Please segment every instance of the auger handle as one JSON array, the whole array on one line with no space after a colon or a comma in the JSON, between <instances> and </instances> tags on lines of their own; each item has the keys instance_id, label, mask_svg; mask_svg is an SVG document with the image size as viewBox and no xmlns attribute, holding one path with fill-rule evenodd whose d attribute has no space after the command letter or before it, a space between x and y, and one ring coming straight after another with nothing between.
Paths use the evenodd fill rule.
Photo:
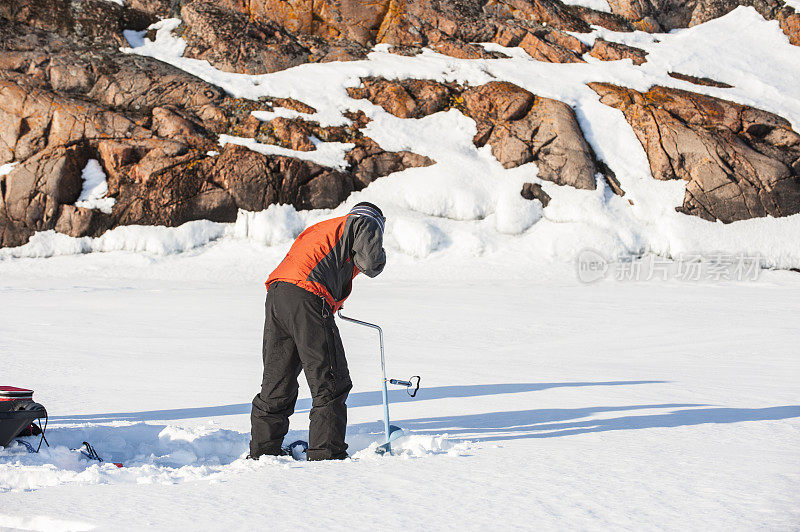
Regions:
<instances>
[{"instance_id":1,"label":"auger handle","mask_svg":"<svg viewBox=\"0 0 800 532\"><path fill-rule=\"evenodd\" d=\"M413 382L415 378L416 380L415 387L413 391L413 392L407 390L407 393L408 391L410 397L415 397L420 387L421 377L419 376L412 376L409 380Z\"/></svg>"},{"instance_id":2,"label":"auger handle","mask_svg":"<svg viewBox=\"0 0 800 532\"><path fill-rule=\"evenodd\" d=\"M420 387L421 377L419 376L413 376L407 381L396 379L390 379L389 382L390 384L404 386L408 388L406 391L411 398L415 397ZM414 387L413 391L408 390L412 387Z\"/></svg>"},{"instance_id":3,"label":"auger handle","mask_svg":"<svg viewBox=\"0 0 800 532\"><path fill-rule=\"evenodd\" d=\"M386 440L387 450L391 452L389 444L390 440L390 426L389 409L387 383L384 349L382 329L378 325L348 317L342 314L340 309L336 314L343 320L372 328L378 331L380 346L381 368L383 377L382 384L382 399L384 414L384 424Z\"/></svg>"}]
</instances>

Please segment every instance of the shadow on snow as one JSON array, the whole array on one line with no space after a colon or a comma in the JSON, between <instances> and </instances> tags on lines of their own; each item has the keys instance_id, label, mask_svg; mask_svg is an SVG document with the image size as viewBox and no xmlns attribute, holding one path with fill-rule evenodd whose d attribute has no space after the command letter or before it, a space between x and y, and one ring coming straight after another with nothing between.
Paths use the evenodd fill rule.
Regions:
<instances>
[{"instance_id":1,"label":"shadow on snow","mask_svg":"<svg viewBox=\"0 0 800 532\"><path fill-rule=\"evenodd\" d=\"M541 409L402 420L403 427L417 434L435 434L462 435L471 441L497 441L527 438L541 438L560 437L585 433L654 428L666 428L707 424L724 424L751 421L781 420L800 417L800 406L781 406L761 408L688 408L708 405L684 404L652 404L612 407L599 407L568 409ZM605 419L581 419L600 413L665 408L682 408L666 413L621 416Z\"/></svg>"},{"instance_id":2,"label":"shadow on snow","mask_svg":"<svg viewBox=\"0 0 800 532\"><path fill-rule=\"evenodd\" d=\"M428 388L421 388L416 398L411 399L404 390L390 390L389 395L390 402L394 403L451 398L460 398L531 392L561 387L612 386L649 384L660 384L668 381L653 381L640 380L636 381L574 382L540 383L515 383L456 386L444 386ZM50 422L59 423L131 421L133 422L175 420L249 414L251 407L249 403L216 406L115 413L60 416L50 416ZM382 404L381 393L377 391L350 393L347 403L349 408L375 406ZM311 407L311 398L304 398L297 401L295 412L308 412Z\"/></svg>"},{"instance_id":3,"label":"shadow on snow","mask_svg":"<svg viewBox=\"0 0 800 532\"><path fill-rule=\"evenodd\" d=\"M800 417L800 405L760 408L739 408L711 407L701 404L669 404L606 406L566 409L539 409L395 420L412 434L442 434L457 435L473 441L497 441L527 438L549 438L596 432L689 426L704 424L724 424L748 421L780 420ZM654 380L633 381L530 383L511 383L423 388L414 401L471 397L532 392L561 387L612 386L655 384L669 382ZM87 422L102 423L118 421L142 422L240 415L250 413L250 403L218 406L131 412L50 417L50 421L56 424L83 423ZM352 393L348 400L348 407L365 407L381 405L380 391ZM585 419L603 413L676 408L670 412L627 415L603 419ZM412 401L403 390L391 390L390 401L396 403ZM380 433L380 423L363 423L349 428L357 433L374 429ZM311 405L311 398L298 400L296 412L307 412Z\"/></svg>"}]
</instances>

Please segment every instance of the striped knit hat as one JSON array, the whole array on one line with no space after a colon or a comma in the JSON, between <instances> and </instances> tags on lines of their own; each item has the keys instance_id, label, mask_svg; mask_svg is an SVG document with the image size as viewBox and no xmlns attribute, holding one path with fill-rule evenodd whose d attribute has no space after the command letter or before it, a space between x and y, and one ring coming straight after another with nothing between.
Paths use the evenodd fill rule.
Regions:
<instances>
[{"instance_id":1,"label":"striped knit hat","mask_svg":"<svg viewBox=\"0 0 800 532\"><path fill-rule=\"evenodd\" d=\"M382 232L385 230L385 218L383 215L381 210L374 204L367 202L360 202L351 209L350 214L354 214L362 216L366 216L375 220L378 224Z\"/></svg>"}]
</instances>

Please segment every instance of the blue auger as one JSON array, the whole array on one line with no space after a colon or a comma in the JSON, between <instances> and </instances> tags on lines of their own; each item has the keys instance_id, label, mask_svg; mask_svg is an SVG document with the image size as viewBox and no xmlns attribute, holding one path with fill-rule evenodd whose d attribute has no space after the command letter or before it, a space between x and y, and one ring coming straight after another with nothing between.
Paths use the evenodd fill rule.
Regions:
<instances>
[{"instance_id":1,"label":"blue auger","mask_svg":"<svg viewBox=\"0 0 800 532\"><path fill-rule=\"evenodd\" d=\"M403 435L403 430L396 426L390 424L387 382L394 385L405 386L410 397L415 397L420 385L420 377L416 376L412 377L407 381L396 379L387 379L386 374L383 335L382 330L378 325L366 322L345 316L338 310L338 316L343 320L372 328L377 330L379 335L382 376L382 397L384 417L385 438L386 440L384 444L379 446L375 451L379 454L392 454L391 447L391 442ZM415 388L411 392L411 387Z\"/></svg>"}]
</instances>

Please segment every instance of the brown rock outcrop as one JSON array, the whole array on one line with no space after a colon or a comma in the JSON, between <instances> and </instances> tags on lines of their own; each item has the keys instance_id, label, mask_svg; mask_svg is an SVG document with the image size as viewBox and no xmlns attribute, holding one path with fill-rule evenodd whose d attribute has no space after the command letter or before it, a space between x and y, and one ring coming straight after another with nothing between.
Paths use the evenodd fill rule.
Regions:
<instances>
[{"instance_id":1,"label":"brown rock outcrop","mask_svg":"<svg viewBox=\"0 0 800 532\"><path fill-rule=\"evenodd\" d=\"M597 38L589 54L592 56L605 61L614 61L628 58L632 60L635 65L641 65L647 61L646 57L647 53L642 49L615 42L605 40L601 38Z\"/></svg>"},{"instance_id":2,"label":"brown rock outcrop","mask_svg":"<svg viewBox=\"0 0 800 532\"><path fill-rule=\"evenodd\" d=\"M429 46L439 51L463 58L463 48L452 44L468 42L492 42L508 47L520 46L535 59L550 62L581 62L580 56L589 49L566 31L590 31L590 26L579 17L582 12L572 9L559 2L548 0L523 1L515 0L491 0L487 2L468 1L441 3L435 3L429 0L418 2L399 2L392 0L389 12L377 36L377 41L398 46ZM448 48L457 52L447 52Z\"/></svg>"},{"instance_id":3,"label":"brown rock outcrop","mask_svg":"<svg viewBox=\"0 0 800 532\"><path fill-rule=\"evenodd\" d=\"M385 151L371 139L364 138L357 141L357 146L345 156L349 164L349 168L353 175L355 189L359 190L365 187L378 178L410 168L430 166L436 162L431 159L408 151L392 152Z\"/></svg>"},{"instance_id":4,"label":"brown rock outcrop","mask_svg":"<svg viewBox=\"0 0 800 532\"><path fill-rule=\"evenodd\" d=\"M122 114L109 111L95 104L60 96L31 86L21 76L11 75L0 79L0 164L27 159L43 149L75 143L85 140L94 140L110 137L128 138L149 136L149 132Z\"/></svg>"},{"instance_id":5,"label":"brown rock outcrop","mask_svg":"<svg viewBox=\"0 0 800 532\"><path fill-rule=\"evenodd\" d=\"M0 189L3 193L0 199L0 246L12 246L24 244L34 232L53 229L59 217L61 205L74 203L78 198L82 189L81 170L88 158L85 148L81 146L60 146L47 150L43 150L19 164L7 175L0 179Z\"/></svg>"},{"instance_id":6,"label":"brown rock outcrop","mask_svg":"<svg viewBox=\"0 0 800 532\"><path fill-rule=\"evenodd\" d=\"M60 212L54 228L57 232L69 235L74 237L93 236L98 236L107 230L111 223L109 215L98 210L66 204L61 206Z\"/></svg>"},{"instance_id":7,"label":"brown rock outcrop","mask_svg":"<svg viewBox=\"0 0 800 532\"><path fill-rule=\"evenodd\" d=\"M391 0L387 14L377 34L377 41L398 46L429 46L443 40L455 40L463 42L495 42L508 46L516 46L529 34L528 41L532 41L538 48L547 46L566 49L575 52L579 45L562 43L571 37L567 32L589 32L591 24L600 25L616 31L628 31L632 28L625 19L617 15L595 11L584 7L566 5L557 0L458 0L446 2L431 0L415 1ZM510 42L509 35L513 35L514 44L504 44ZM550 56L552 52L543 55Z\"/></svg>"},{"instance_id":8,"label":"brown rock outcrop","mask_svg":"<svg viewBox=\"0 0 800 532\"><path fill-rule=\"evenodd\" d=\"M508 20L549 26L568 31L589 32L589 24L607 25L615 30L630 29L625 20L617 16L567 5L555 0L451 0L444 2L433 0L318 0L252 0L246 3L229 0L225 3L228 7L242 9L254 20L275 22L292 32L319 36L327 40L344 39L368 46L378 43L386 43L398 46L425 46L443 42L488 42Z\"/></svg>"},{"instance_id":9,"label":"brown rock outcrop","mask_svg":"<svg viewBox=\"0 0 800 532\"><path fill-rule=\"evenodd\" d=\"M351 97L368 99L388 112L402 118L417 118L455 107L476 121L478 133L473 141L476 146L490 145L493 154L504 167L511 168L530 162L536 162L542 179L586 189L594 189L597 170L594 153L586 142L571 108L562 102L536 96L513 84L506 82L491 82L481 86L468 88L422 80L409 80L393 81L381 79L365 78L359 88L349 89Z\"/></svg>"},{"instance_id":10,"label":"brown rock outcrop","mask_svg":"<svg viewBox=\"0 0 800 532\"><path fill-rule=\"evenodd\" d=\"M483 6L484 13L504 18L510 18L544 24L569 31L584 32L589 30L588 24L584 21L572 10L563 3L550 0L488 0Z\"/></svg>"},{"instance_id":11,"label":"brown rock outcrop","mask_svg":"<svg viewBox=\"0 0 800 532\"><path fill-rule=\"evenodd\" d=\"M524 183L521 192L521 196L526 199L531 200L537 199L541 202L543 207L547 207L552 198L544 191L541 185L534 183Z\"/></svg>"},{"instance_id":12,"label":"brown rock outcrop","mask_svg":"<svg viewBox=\"0 0 800 532\"><path fill-rule=\"evenodd\" d=\"M623 17L563 4L557 0L451 0L444 2L433 0L410 1L402 0L265 0L211 2L205 1L184 3L181 13L186 26L187 55L208 60L223 70L250 73L268 72L306 62L360 59L376 43L392 44L398 53L411 54L423 46L459 58L480 58L503 57L471 43L490 42L523 47L536 59L552 62L577 62L588 49L566 31L590 32L590 24L598 24L622 31L631 29ZM131 6L163 16L166 11L175 11L160 0L136 0Z\"/></svg>"},{"instance_id":13,"label":"brown rock outcrop","mask_svg":"<svg viewBox=\"0 0 800 532\"><path fill-rule=\"evenodd\" d=\"M329 41L300 33L294 33L269 18L252 19L245 13L208 1L195 1L183 6L181 16L186 26L183 36L187 42L186 56L207 60L221 70L251 74L261 74L278 71L309 62L341 61L363 59L366 55L366 49L359 44L342 39Z\"/></svg>"},{"instance_id":14,"label":"brown rock outcrop","mask_svg":"<svg viewBox=\"0 0 800 532\"><path fill-rule=\"evenodd\" d=\"M181 17L187 27L183 35L187 43L186 56L207 60L217 68L226 71L250 74L262 74L285 69L308 62L309 53L292 34L276 23L269 21L258 23L251 22L245 14L222 7L216 3L206 2L193 2L182 7Z\"/></svg>"},{"instance_id":15,"label":"brown rock outcrop","mask_svg":"<svg viewBox=\"0 0 800 532\"><path fill-rule=\"evenodd\" d=\"M725 13L742 3L754 6L764 17L777 20L793 44L800 44L800 16L778 0L611 0L614 15L552 0L285 0L129 0L124 6L104 0L5 0L0 7L0 163L18 162L8 175L0 176L0 246L21 245L36 231L53 229L75 236L98 235L108 228L126 224L178 225L194 219L233 222L239 209L260 210L274 203L289 203L298 208L331 208L381 176L435 162L411 152L388 152L361 133L368 120L363 113L351 113L352 125L328 128L301 118L260 122L250 112L281 106L309 114L315 111L301 102L266 98L258 101L234 99L215 86L152 58L120 53L123 29L144 29L158 17L180 16L185 23L176 31L187 41L186 55L203 59L224 70L251 73L272 72L309 62L360 59L374 43L391 43L395 52L410 55L426 47L451 56L473 59L503 57L475 43L486 42L522 48L537 61L580 62L587 52L603 60L631 59L638 65L646 60L645 51L598 39L591 49L569 32L588 32L592 23L623 32L636 28L662 31L696 24ZM655 178L687 180L683 212L726 222L757 216L784 216L800 211L800 139L785 120L772 114L706 96L659 87L643 93L603 84L592 84L605 103L623 111L645 147ZM504 81L471 88L422 80L364 79L361 87L348 90L353 98L366 98L400 118L419 118L455 107L476 122L475 146L487 145L506 169L535 161L541 179L585 189L595 188L596 174L603 174L614 192L623 194L611 171L595 158L569 105L539 96ZM301 151L315 151L317 141L354 143L345 170L330 169L298 158L263 155L232 144L220 149L219 135L225 133ZM109 195L117 200L111 214L74 205L82 187L81 172L89 159L97 159L108 177ZM521 194L545 202L550 198L538 186L526 183ZM698 84L720 86L719 82L672 73L674 77Z\"/></svg>"},{"instance_id":16,"label":"brown rock outcrop","mask_svg":"<svg viewBox=\"0 0 800 532\"><path fill-rule=\"evenodd\" d=\"M580 56L588 51L588 47L576 38L560 31L549 28L544 28L526 32L517 45L523 49L534 59L545 62L563 63L585 62Z\"/></svg>"},{"instance_id":17,"label":"brown rock outcrop","mask_svg":"<svg viewBox=\"0 0 800 532\"><path fill-rule=\"evenodd\" d=\"M235 220L239 208L260 210L275 202L291 203L298 208L331 208L378 177L413 166L433 164L429 159L405 152L387 152L359 133L366 122L363 114L353 114L354 126L327 128L300 120L279 119L268 125L271 137L251 112L280 105L310 114L315 110L299 101L275 99L258 102L227 97L221 90L171 66L149 58L122 54L114 47L59 33L48 25L38 29L0 17L0 163L19 162L7 176L0 176L0 246L22 245L36 231L53 229L75 236L95 236L114 226L132 224L154 224L174 226L197 218L228 222ZM324 141L355 142L358 147L347 156L352 168L340 172L293 158L262 155L238 146L227 146L218 157L207 155L210 150L219 150L217 139L220 133L250 136L298 149L315 150L310 134ZM110 197L117 200L110 214L74 205L82 188L81 172L89 159L97 159L107 176Z\"/></svg>"},{"instance_id":18,"label":"brown rock outcrop","mask_svg":"<svg viewBox=\"0 0 800 532\"><path fill-rule=\"evenodd\" d=\"M594 25L603 27L613 31L626 32L633 31L633 28L629 21L617 14L598 11L582 6L571 5L567 7L573 14L591 26Z\"/></svg>"},{"instance_id":19,"label":"brown rock outcrop","mask_svg":"<svg viewBox=\"0 0 800 532\"><path fill-rule=\"evenodd\" d=\"M261 143L272 144L300 151L315 151L317 146L311 141L311 135L324 142L335 142L354 143L355 147L346 154L345 158L348 164L347 174L352 174L354 190L360 190L376 179L408 168L433 165L434 161L429 158L408 151L392 152L384 150L370 138L363 136L360 130L368 122L362 111L349 117L354 121L351 126L322 127L317 123L304 120L300 118L290 119L279 117L264 123L258 123L251 136ZM425 85L411 82L410 85L419 88Z\"/></svg>"},{"instance_id":20,"label":"brown rock outcrop","mask_svg":"<svg viewBox=\"0 0 800 532\"><path fill-rule=\"evenodd\" d=\"M313 151L317 149L310 139L311 133L302 120L292 120L282 117L278 117L259 127L259 132L263 128L268 130L268 134L256 133L255 137L259 142L279 145L288 148L300 151Z\"/></svg>"},{"instance_id":21,"label":"brown rock outcrop","mask_svg":"<svg viewBox=\"0 0 800 532\"><path fill-rule=\"evenodd\" d=\"M349 96L356 99L367 99L392 114L401 118L420 118L448 108L450 104L452 89L445 85L434 81L422 80L386 80L378 78L363 78L361 87L347 89Z\"/></svg>"},{"instance_id":22,"label":"brown rock outcrop","mask_svg":"<svg viewBox=\"0 0 800 532\"><path fill-rule=\"evenodd\" d=\"M239 208L256 211L262 210L274 203L289 203L300 209L321 208L335 208L355 189L352 174L337 171L306 161L285 157L272 157L259 154L240 146L231 145L226 147L208 170L211 181L230 193Z\"/></svg>"},{"instance_id":23,"label":"brown rock outcrop","mask_svg":"<svg viewBox=\"0 0 800 532\"><path fill-rule=\"evenodd\" d=\"M144 124L147 120L143 118L156 107L178 107L193 112L202 123L210 111L209 107L227 101L222 90L174 67L150 58L120 53L116 48L93 47L49 32L34 30L28 26L0 18L0 31L3 35L0 45L0 71L4 80L54 94L60 97L86 101L117 112L124 112L132 121Z\"/></svg>"},{"instance_id":24,"label":"brown rock outcrop","mask_svg":"<svg viewBox=\"0 0 800 532\"><path fill-rule=\"evenodd\" d=\"M128 45L122 35L122 29L142 30L156 19L137 10L128 9L116 3L105 0L83 0L79 2L67 0L7 0L0 3L0 18L26 23L32 27L81 40L88 43L116 46Z\"/></svg>"},{"instance_id":25,"label":"brown rock outcrop","mask_svg":"<svg viewBox=\"0 0 800 532\"><path fill-rule=\"evenodd\" d=\"M428 45L431 49L439 53L460 59L480 59L503 58L508 57L497 52L491 52L487 51L481 46L474 44L467 43L457 40L442 40ZM403 52L409 50L404 48ZM396 49L392 51L399 52Z\"/></svg>"},{"instance_id":26,"label":"brown rock outcrop","mask_svg":"<svg viewBox=\"0 0 800 532\"><path fill-rule=\"evenodd\" d=\"M784 6L775 17L777 19L783 32L788 36L790 43L796 46L800 46L800 14L792 8L788 6Z\"/></svg>"},{"instance_id":27,"label":"brown rock outcrop","mask_svg":"<svg viewBox=\"0 0 800 532\"><path fill-rule=\"evenodd\" d=\"M468 115L477 121L494 123L516 121L527 115L534 103L535 96L529 92L509 82L491 82L481 86L465 90L463 94L464 105Z\"/></svg>"},{"instance_id":28,"label":"brown rock outcrop","mask_svg":"<svg viewBox=\"0 0 800 532\"><path fill-rule=\"evenodd\" d=\"M565 102L534 96L526 91L524 96L520 93L523 89L501 86L497 81L465 92L464 97L467 112L478 121L490 125L491 131L485 141L492 147L492 152L505 168L515 167L528 162L536 162L540 178L560 184L585 189L596 189L595 176L597 172L594 154L585 139L572 109ZM499 103L497 115L487 115L473 110L473 100L491 99ZM482 145L479 138L475 145ZM479 127L479 131L485 131L485 127Z\"/></svg>"},{"instance_id":29,"label":"brown rock outcrop","mask_svg":"<svg viewBox=\"0 0 800 532\"><path fill-rule=\"evenodd\" d=\"M622 110L647 153L653 175L657 179L682 179L687 181L686 193L681 211L707 219L728 222L762 216L786 216L800 212L800 137L786 120L773 114L712 97L657 86L645 93L606 84L595 83L590 85L600 95L603 103Z\"/></svg>"},{"instance_id":30,"label":"brown rock outcrop","mask_svg":"<svg viewBox=\"0 0 800 532\"><path fill-rule=\"evenodd\" d=\"M706 77L698 77L675 72L668 72L668 75L673 78L689 82L697 85L706 86L710 86L720 88L730 88L733 86L726 83L717 81Z\"/></svg>"},{"instance_id":31,"label":"brown rock outcrop","mask_svg":"<svg viewBox=\"0 0 800 532\"><path fill-rule=\"evenodd\" d=\"M276 22L293 32L315 35L328 39L336 39L341 38L354 41L366 45L373 44L375 36L389 8L389 0L345 0L341 1L325 0L312 1L306 0L251 0L247 6L250 16L257 20L268 20Z\"/></svg>"}]
</instances>

